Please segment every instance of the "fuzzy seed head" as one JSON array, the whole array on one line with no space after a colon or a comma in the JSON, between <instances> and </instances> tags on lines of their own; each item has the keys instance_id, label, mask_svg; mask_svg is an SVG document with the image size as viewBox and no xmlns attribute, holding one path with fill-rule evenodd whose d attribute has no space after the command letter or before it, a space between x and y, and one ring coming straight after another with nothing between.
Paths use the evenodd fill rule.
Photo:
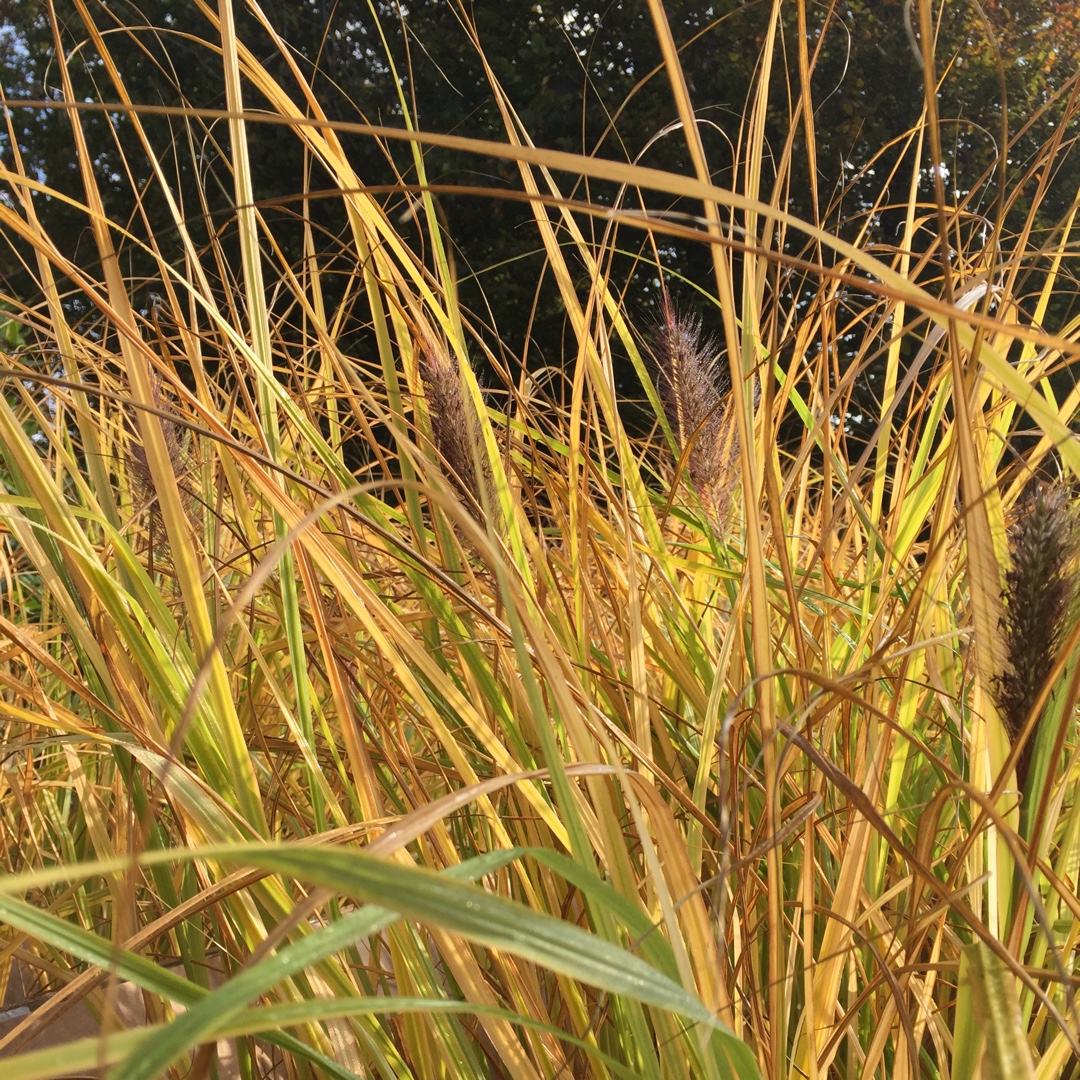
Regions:
<instances>
[{"instance_id":1,"label":"fuzzy seed head","mask_svg":"<svg viewBox=\"0 0 1080 1080\"><path fill-rule=\"evenodd\" d=\"M720 350L715 340L703 333L699 317L676 308L665 294L659 325L654 329L652 354L657 390L680 454L680 463L704 507L721 527L726 523L732 490L736 481L739 450L737 430L730 392L730 381L720 361Z\"/></svg>"},{"instance_id":2,"label":"fuzzy seed head","mask_svg":"<svg viewBox=\"0 0 1080 1080\"><path fill-rule=\"evenodd\" d=\"M129 482L135 503L146 508L160 536L165 536L156 487L144 445L134 433L126 447L125 456ZM189 448L188 432L178 424L162 417L160 421L168 457L186 510L189 514L195 513L198 495L190 478L194 464ZM164 394L160 380L156 378L152 382L153 403L157 409L168 410L170 406Z\"/></svg>"},{"instance_id":3,"label":"fuzzy seed head","mask_svg":"<svg viewBox=\"0 0 1080 1080\"><path fill-rule=\"evenodd\" d=\"M474 510L482 505L482 486L487 483L489 477L478 472L476 462L477 450L483 451L479 424L471 401L466 398L456 365L447 352L425 341L419 349L419 365L429 412L432 441L450 480Z\"/></svg>"},{"instance_id":4,"label":"fuzzy seed head","mask_svg":"<svg viewBox=\"0 0 1080 1080\"><path fill-rule=\"evenodd\" d=\"M1042 486L1027 499L1008 537L1012 564L1006 576L1003 620L1008 660L1006 671L996 680L995 692L1003 718L1013 741L1019 736L1040 694L1059 651L1068 626L1068 618L1074 597L1074 562L1080 537L1075 515L1062 488ZM1021 787L1026 776L1028 757L1034 738L1030 738L1017 769Z\"/></svg>"}]
</instances>

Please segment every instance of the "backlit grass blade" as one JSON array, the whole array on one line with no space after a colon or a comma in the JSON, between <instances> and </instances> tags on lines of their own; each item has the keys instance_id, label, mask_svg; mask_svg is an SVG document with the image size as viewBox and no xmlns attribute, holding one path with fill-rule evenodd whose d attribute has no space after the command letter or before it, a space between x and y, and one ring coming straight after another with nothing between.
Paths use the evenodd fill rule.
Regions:
<instances>
[{"instance_id":1,"label":"backlit grass blade","mask_svg":"<svg viewBox=\"0 0 1080 1080\"><path fill-rule=\"evenodd\" d=\"M984 1074L995 1080L1033 1080L1035 1074L1030 1051L1021 1026L1014 978L998 956L979 942L966 949L974 1006L973 1013L985 1040Z\"/></svg>"},{"instance_id":2,"label":"backlit grass blade","mask_svg":"<svg viewBox=\"0 0 1080 1080\"><path fill-rule=\"evenodd\" d=\"M597 937L452 879L490 873L524 853L513 850L457 867L453 875L443 876L358 853L329 849L234 847L187 853L191 857L200 854L284 873L376 904L344 917L284 948L209 994L141 957L125 953L92 934L14 900L0 898L0 908L8 922L133 981L162 996L191 1006L138 1060L125 1065L123 1076L153 1077L189 1047L207 1040L219 1024L276 984L357 940L378 932L400 916L415 918L486 946L504 950L600 988L675 1012L715 1030L722 1062L730 1058L739 1078L756 1075L746 1050L702 1003L648 964ZM157 863L170 853L157 853L146 858Z\"/></svg>"}]
</instances>

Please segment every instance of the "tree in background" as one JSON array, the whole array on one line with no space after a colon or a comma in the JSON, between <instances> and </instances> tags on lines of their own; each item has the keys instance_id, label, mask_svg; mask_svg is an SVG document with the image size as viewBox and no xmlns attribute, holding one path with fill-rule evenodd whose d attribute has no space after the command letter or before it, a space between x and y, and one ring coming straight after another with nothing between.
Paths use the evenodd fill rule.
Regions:
<instances>
[{"instance_id":1,"label":"tree in background","mask_svg":"<svg viewBox=\"0 0 1080 1080\"><path fill-rule=\"evenodd\" d=\"M773 154L794 154L791 212L845 235L868 226L873 243L895 246L899 220L880 196L922 110L923 80L910 12L901 0L853 0L827 5L788 4L776 59L777 85L799 66L800 28L803 21L816 137L809 146L797 104L776 92L768 121ZM619 158L689 173L691 169L645 3L587 0L573 5L476 0L468 10L484 50L527 135L538 145ZM262 10L313 81L322 106L332 118L401 126L398 80L416 125L425 130L502 140L506 131L480 57L454 0L422 0L404 5L356 0L267 0ZM944 4L939 21L940 113L953 137L942 166L955 200L979 190L969 215L1008 254L1009 223L1027 211L1023 201L997 208L994 183L979 186L980 176L1024 170L1029 150L1046 142L1080 52L1080 33L1073 4L986 1L983 6ZM439 199L456 252L461 295L496 351L535 366L563 364L563 314L522 203L495 195L518 190L511 164L431 147L425 154L429 182L446 190ZM666 6L695 101L716 183L742 187L737 130L753 83L768 11L765 4L671 0ZM197 5L148 0L95 5L94 20L118 28L107 40L133 102L221 109L225 105L213 27ZM290 260L303 259L301 214L314 221L324 257L351 260L341 241L344 224L316 193L327 184L284 127L250 125L255 187ZM147 124L196 237L204 241L231 227L231 179L224 168L225 125L186 126L175 118L146 116ZM126 117L99 115L86 124L110 214L144 240L161 195ZM0 77L8 102L59 97L52 61L56 40L46 4L26 1L1 7ZM80 199L68 121L61 111L15 108L9 113L12 131L31 170ZM416 182L407 147L345 137L359 175L406 213L401 181ZM78 57L76 95L99 99L112 88L72 0L54 4L62 48ZM678 295L710 281L707 246L673 238L660 254ZM628 250L614 268L633 310L648 317L658 298L654 271ZM1039 219L1048 231L1068 209L1079 182L1074 160L1063 158ZM53 235L67 235L69 258L95 259L64 202L52 199L37 207ZM282 76L285 66L263 28L237 4L241 38ZM8 293L26 295L18 241L9 241L0 256ZM136 206L124 170L141 168L145 202ZM574 194L604 204L618 193L599 184ZM356 349L364 349L363 312L356 312ZM694 206L649 206L652 211L698 213ZM863 393L873 414L872 368ZM127 243L126 256L139 265L138 247ZM6 160L13 151L6 135L0 142ZM776 288L799 290L796 278ZM627 371L626 395L636 391Z\"/></svg>"}]
</instances>

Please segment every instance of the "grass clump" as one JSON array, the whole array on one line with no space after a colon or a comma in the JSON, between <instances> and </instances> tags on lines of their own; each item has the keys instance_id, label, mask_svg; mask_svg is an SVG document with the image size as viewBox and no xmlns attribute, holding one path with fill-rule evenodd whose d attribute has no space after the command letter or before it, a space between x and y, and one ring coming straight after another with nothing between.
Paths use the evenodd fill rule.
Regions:
<instances>
[{"instance_id":1,"label":"grass clump","mask_svg":"<svg viewBox=\"0 0 1080 1080\"><path fill-rule=\"evenodd\" d=\"M698 178L612 158L535 148L490 65L491 98L506 128L502 143L422 132L403 94L400 129L330 120L287 45L264 23L274 63L242 40L223 5L188 44L223 62L226 111L132 103L112 50L141 31L102 31L84 11L82 51L110 83L99 103L78 101L59 24L57 61L81 191L66 198L95 246L92 270L69 261L37 215L44 183L22 167L17 139L1 168L0 228L33 282L33 297L0 296L8 320L0 408L0 668L3 963L22 964L57 994L0 1040L10 1053L79 999L102 1015L102 1037L8 1063L29 1078L103 1067L125 1077L189 1075L218 1038L236 1038L249 1074L261 1043L273 1043L292 1075L411 1077L1067 1077L1080 1061L1070 960L1077 946L1076 641L1066 594L1074 532L1064 494L1041 495L1007 534L1031 474L1080 471L1076 389L1059 389L1078 353L1076 319L1050 326L1075 243L1073 217L1035 242L1041 196L1002 195L996 222L967 195L921 194L932 111L889 152L890 185L849 217L842 194L805 222L788 212L798 157L771 151L764 120L781 108L793 147L813 121L808 54L783 77L771 67L781 22L769 22L727 186L713 183L696 125L684 126ZM463 295L426 157L435 146L498 160L515 183L567 321L565 371L520 372ZM276 219L252 186L247 131L275 122L311 163L293 203L303 212L321 175L342 231L332 245L307 211ZM625 255L651 283L672 280L659 254L673 238L708 251L716 287L693 308L664 298L649 357L647 320L627 308L613 269ZM149 162L144 230L108 215L85 129L104 109ZM206 179L232 192L233 211L211 228L173 197L171 155L223 148ZM649 3L676 111L694 113L661 3ZM626 424L620 364L635 373L663 432L650 439ZM364 186L344 140L370 140L397 172L387 192ZM117 979L145 990L150 1027L117 1032L110 1003ZM1052 173L1067 148L1055 137L1040 151L1041 176ZM167 114L176 136L160 142L143 121ZM619 193L590 201L567 175ZM886 245L873 237L883 214L900 223ZM683 216L652 210L656 199L695 207Z\"/></svg>"}]
</instances>

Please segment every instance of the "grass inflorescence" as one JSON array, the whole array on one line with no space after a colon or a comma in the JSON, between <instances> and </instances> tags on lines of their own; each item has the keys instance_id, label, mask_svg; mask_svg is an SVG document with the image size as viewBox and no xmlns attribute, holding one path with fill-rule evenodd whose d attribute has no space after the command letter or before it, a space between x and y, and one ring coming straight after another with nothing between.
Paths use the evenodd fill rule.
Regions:
<instances>
[{"instance_id":1,"label":"grass inflorescence","mask_svg":"<svg viewBox=\"0 0 1080 1080\"><path fill-rule=\"evenodd\" d=\"M1074 608L1079 537L1075 511L1067 492L1062 486L1039 485L1021 504L1018 518L1009 531L1010 566L1006 574L1004 629L1009 664L997 683L998 704L1012 740L1019 739L1047 684L1069 630ZM1024 785L1033 740L1027 740L1016 765L1020 787Z\"/></svg>"},{"instance_id":2,"label":"grass inflorescence","mask_svg":"<svg viewBox=\"0 0 1080 1080\"><path fill-rule=\"evenodd\" d=\"M719 533L727 523L730 499L739 474L739 447L730 384L730 372L716 340L702 331L701 317L689 311L676 309L665 290L661 305L661 317L653 332L652 360L657 391L678 451L677 473L685 473L701 504L712 517Z\"/></svg>"}]
</instances>

